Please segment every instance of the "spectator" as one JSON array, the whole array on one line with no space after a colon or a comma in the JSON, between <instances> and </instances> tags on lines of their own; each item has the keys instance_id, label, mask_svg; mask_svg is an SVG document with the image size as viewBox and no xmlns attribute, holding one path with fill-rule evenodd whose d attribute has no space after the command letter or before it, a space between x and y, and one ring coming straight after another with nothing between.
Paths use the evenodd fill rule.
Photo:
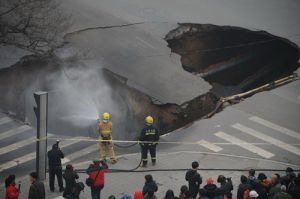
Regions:
<instances>
[{"instance_id":1,"label":"spectator","mask_svg":"<svg viewBox=\"0 0 300 199\"><path fill-rule=\"evenodd\" d=\"M29 194L28 199L45 199L45 190L43 182L38 181L38 176L36 172L32 172L31 174L30 172L30 180L32 184L31 185L29 190Z\"/></svg>"},{"instance_id":2,"label":"spectator","mask_svg":"<svg viewBox=\"0 0 300 199\"><path fill-rule=\"evenodd\" d=\"M61 159L65 158L63 152L59 149L58 142L52 146L52 151L51 149L48 153L49 171L49 181L50 191L53 192L54 192L55 188L54 189L55 179L55 175L56 175L59 186L59 191L62 192L64 191L62 176L62 170Z\"/></svg>"},{"instance_id":3,"label":"spectator","mask_svg":"<svg viewBox=\"0 0 300 199\"><path fill-rule=\"evenodd\" d=\"M166 193L164 199L174 199L175 198L173 190L171 190L169 189Z\"/></svg>"},{"instance_id":4,"label":"spectator","mask_svg":"<svg viewBox=\"0 0 300 199\"><path fill-rule=\"evenodd\" d=\"M212 177L209 177L206 182L206 185L203 187L204 188L199 190L199 195L200 195L199 199L224 199L224 192L218 188L217 187L214 183L214 181Z\"/></svg>"},{"instance_id":5,"label":"spectator","mask_svg":"<svg viewBox=\"0 0 300 199\"><path fill-rule=\"evenodd\" d=\"M16 175L9 175L5 180L5 184L6 190L5 199L18 199L20 193L18 189L17 187L16 189L15 176Z\"/></svg>"},{"instance_id":6,"label":"spectator","mask_svg":"<svg viewBox=\"0 0 300 199\"><path fill-rule=\"evenodd\" d=\"M233 185L231 179L232 178L227 178L226 180L225 176L221 175L219 175L217 181L221 185L220 188L224 193L226 195L227 199L232 199L232 195L231 191L233 190Z\"/></svg>"},{"instance_id":7,"label":"spectator","mask_svg":"<svg viewBox=\"0 0 300 199\"><path fill-rule=\"evenodd\" d=\"M280 193L279 191L274 197L274 199L293 199L291 195L286 192L286 187L285 185L281 185Z\"/></svg>"},{"instance_id":8,"label":"spectator","mask_svg":"<svg viewBox=\"0 0 300 199\"><path fill-rule=\"evenodd\" d=\"M183 185L182 187L181 185L179 197L181 199L187 199L189 197L188 194L189 196L188 191L188 187L185 185Z\"/></svg>"},{"instance_id":9,"label":"spectator","mask_svg":"<svg viewBox=\"0 0 300 199\"><path fill-rule=\"evenodd\" d=\"M298 174L298 177L294 178L294 180L292 182L294 186L289 190L289 192L294 199L295 199L300 196L300 174Z\"/></svg>"},{"instance_id":10,"label":"spectator","mask_svg":"<svg viewBox=\"0 0 300 199\"><path fill-rule=\"evenodd\" d=\"M238 188L237 195L237 199L247 199L247 198L249 195L249 193L251 189L252 188L250 184L247 183L247 179L248 180L246 176L242 175L240 179L241 183Z\"/></svg>"},{"instance_id":11,"label":"spectator","mask_svg":"<svg viewBox=\"0 0 300 199\"><path fill-rule=\"evenodd\" d=\"M145 197L145 196L151 189L151 191L156 192L158 189L156 182L154 181L152 175L146 175L145 178L145 182L142 193L143 193L144 199ZM151 198L151 194L149 195L148 193L148 197L150 196Z\"/></svg>"},{"instance_id":12,"label":"spectator","mask_svg":"<svg viewBox=\"0 0 300 199\"><path fill-rule=\"evenodd\" d=\"M271 181L270 185L268 198L270 199L274 199L275 196L279 191L280 193L281 185L279 182L279 179L277 175L275 174L271 176Z\"/></svg>"},{"instance_id":13,"label":"spectator","mask_svg":"<svg viewBox=\"0 0 300 199\"><path fill-rule=\"evenodd\" d=\"M157 199L157 197L155 195L153 190L149 190L144 197L144 199Z\"/></svg>"},{"instance_id":14,"label":"spectator","mask_svg":"<svg viewBox=\"0 0 300 199\"><path fill-rule=\"evenodd\" d=\"M132 199L132 197L130 195L126 194L125 194L120 198L123 199Z\"/></svg>"},{"instance_id":15,"label":"spectator","mask_svg":"<svg viewBox=\"0 0 300 199\"><path fill-rule=\"evenodd\" d=\"M74 183L76 184L72 187L71 192L70 194L69 194L64 198L69 199L79 199L80 192L84 189L84 184L81 182L77 183Z\"/></svg>"},{"instance_id":16,"label":"spectator","mask_svg":"<svg viewBox=\"0 0 300 199\"><path fill-rule=\"evenodd\" d=\"M189 187L189 193L191 198L196 198L199 191L200 185L201 183L202 185L202 178L198 172L197 171L199 167L199 163L195 161L196 162L192 162L192 169L190 169L186 172L186 176L185 177L186 181L188 181Z\"/></svg>"},{"instance_id":17,"label":"spectator","mask_svg":"<svg viewBox=\"0 0 300 199\"><path fill-rule=\"evenodd\" d=\"M87 173L92 180L93 180L93 184L89 185L91 186L91 193L92 199L100 199L101 190L103 189L104 185L104 173L108 171L108 167L106 163L104 161L100 161L96 160L92 162L94 163L92 164L91 164L87 170ZM101 162L101 167L100 165Z\"/></svg>"},{"instance_id":18,"label":"spectator","mask_svg":"<svg viewBox=\"0 0 300 199\"><path fill-rule=\"evenodd\" d=\"M251 190L253 191L250 191L249 196L250 199L256 199L260 196L259 195L255 190Z\"/></svg>"},{"instance_id":19,"label":"spectator","mask_svg":"<svg viewBox=\"0 0 300 199\"><path fill-rule=\"evenodd\" d=\"M110 199L116 199L115 195L111 195L107 198Z\"/></svg>"},{"instance_id":20,"label":"spectator","mask_svg":"<svg viewBox=\"0 0 300 199\"><path fill-rule=\"evenodd\" d=\"M258 181L255 176L255 171L254 169L250 169L249 172L249 174L247 182L249 184L252 186L252 190L253 188L254 190L259 183L259 179Z\"/></svg>"},{"instance_id":21,"label":"spectator","mask_svg":"<svg viewBox=\"0 0 300 199\"><path fill-rule=\"evenodd\" d=\"M293 178L296 177L296 176L293 169L289 167L287 167L286 170L286 175L281 177L279 181L280 181L281 184L286 186L287 188L288 186L292 181Z\"/></svg>"},{"instance_id":22,"label":"spectator","mask_svg":"<svg viewBox=\"0 0 300 199\"><path fill-rule=\"evenodd\" d=\"M268 184L269 186L270 182L266 181L267 178L265 174L263 173L259 173L258 178L258 179L260 183L256 186L255 190L258 194L259 195L258 199L268 199Z\"/></svg>"},{"instance_id":23,"label":"spectator","mask_svg":"<svg viewBox=\"0 0 300 199\"><path fill-rule=\"evenodd\" d=\"M134 195L134 199L143 199L143 195L141 191L140 192L139 190L135 192Z\"/></svg>"},{"instance_id":24,"label":"spectator","mask_svg":"<svg viewBox=\"0 0 300 199\"><path fill-rule=\"evenodd\" d=\"M80 178L79 177L78 175L74 170L72 166L73 165L68 164L67 166L66 164L66 168L65 171L63 175L63 177L65 181L66 186L63 194L63 197L67 197L66 196L71 194L73 188L74 189L76 185L76 179Z\"/></svg>"}]
</instances>

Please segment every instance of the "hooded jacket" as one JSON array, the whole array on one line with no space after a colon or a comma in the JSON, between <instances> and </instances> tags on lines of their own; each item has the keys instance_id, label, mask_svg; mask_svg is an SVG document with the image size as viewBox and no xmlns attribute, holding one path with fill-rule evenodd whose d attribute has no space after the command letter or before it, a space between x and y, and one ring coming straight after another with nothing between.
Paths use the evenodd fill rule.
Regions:
<instances>
[{"instance_id":1,"label":"hooded jacket","mask_svg":"<svg viewBox=\"0 0 300 199\"><path fill-rule=\"evenodd\" d=\"M190 193L192 197L196 197L199 191L200 185L201 183L202 185L202 178L199 173L196 170L190 169L187 172L185 178L187 182L188 180L189 188L189 193Z\"/></svg>"},{"instance_id":2,"label":"hooded jacket","mask_svg":"<svg viewBox=\"0 0 300 199\"><path fill-rule=\"evenodd\" d=\"M151 181L153 182L146 182L143 188L143 191L142 192L144 196L151 190L155 192L157 192L158 188L158 187L155 181Z\"/></svg>"},{"instance_id":3,"label":"hooded jacket","mask_svg":"<svg viewBox=\"0 0 300 199\"><path fill-rule=\"evenodd\" d=\"M20 195L18 188L16 188L16 184L14 183L10 184L6 189L6 192L5 199L18 199L19 193Z\"/></svg>"},{"instance_id":4,"label":"hooded jacket","mask_svg":"<svg viewBox=\"0 0 300 199\"><path fill-rule=\"evenodd\" d=\"M200 199L223 199L224 197L224 193L221 189L217 188L218 187L214 184L208 184L204 186L202 190L201 188L199 192L200 196Z\"/></svg>"},{"instance_id":5,"label":"hooded jacket","mask_svg":"<svg viewBox=\"0 0 300 199\"><path fill-rule=\"evenodd\" d=\"M246 190L250 190L248 191L252 190L252 186L250 184L246 184L246 183L244 184L240 184L238 188L237 195L237 199L243 199L244 197L244 193Z\"/></svg>"},{"instance_id":6,"label":"hooded jacket","mask_svg":"<svg viewBox=\"0 0 300 199\"><path fill-rule=\"evenodd\" d=\"M134 199L143 199L143 195L141 191L136 191L134 194Z\"/></svg>"}]
</instances>

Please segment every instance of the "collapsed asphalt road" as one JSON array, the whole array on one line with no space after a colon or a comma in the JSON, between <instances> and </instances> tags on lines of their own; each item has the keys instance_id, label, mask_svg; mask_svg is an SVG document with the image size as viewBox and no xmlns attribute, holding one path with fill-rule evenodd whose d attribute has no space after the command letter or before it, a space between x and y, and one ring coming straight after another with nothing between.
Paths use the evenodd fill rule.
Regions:
<instances>
[{"instance_id":1,"label":"collapsed asphalt road","mask_svg":"<svg viewBox=\"0 0 300 199\"><path fill-rule=\"evenodd\" d=\"M298 68L299 50L295 44L283 38L277 37L262 31L252 31L237 27L194 24L180 24L179 27L169 32L165 38L172 51L180 55L183 69L182 73L190 72L198 78L203 78L214 87L209 91L181 104L161 102L154 97L128 85L127 79L106 69L102 68L101 64L91 64L78 57L63 60L53 54L42 57L32 56L25 57L14 66L0 70L0 91L3 95L0 99L1 109L14 112L19 119L34 124L35 120L32 109L33 103L32 93L37 90L45 90L50 92L49 99L49 131L67 135L96 136L95 121L102 111L111 111L116 128L115 138L122 139L131 139L136 137L143 124L143 118L147 115L151 115L156 119L156 123L161 133L168 133L189 124L214 110L220 97L236 94L275 80L281 77L291 74Z\"/></svg>"}]
</instances>

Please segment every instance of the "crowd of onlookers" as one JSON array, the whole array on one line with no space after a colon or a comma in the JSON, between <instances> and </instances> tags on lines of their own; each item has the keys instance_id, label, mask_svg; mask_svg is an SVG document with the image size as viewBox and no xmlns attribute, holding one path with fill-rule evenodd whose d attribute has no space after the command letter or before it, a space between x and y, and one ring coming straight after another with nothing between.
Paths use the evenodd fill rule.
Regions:
<instances>
[{"instance_id":1,"label":"crowd of onlookers","mask_svg":"<svg viewBox=\"0 0 300 199\"><path fill-rule=\"evenodd\" d=\"M292 168L287 168L284 176L281 176L277 173L270 176L270 181L264 173L260 173L256 176L255 170L251 169L249 171L249 175L247 176L241 175L240 182L236 194L233 194L233 186L231 178L227 178L223 175L219 175L216 181L211 177L207 178L204 184L202 177L198 172L199 162L192 162L192 168L186 172L185 178L188 183L188 186L184 185L180 188L180 192L177 196L173 190L167 190L163 199L230 199L234 198L241 199L300 199L300 174L296 175ZM86 180L85 184L90 187L92 199L100 199L101 191L104 186L104 175L108 168L107 164L102 161L93 161L93 162L86 171L89 177ZM65 187L62 187L61 182L59 184L60 188L59 191L63 193L63 197L69 199L79 199L80 193L85 187L84 183L80 182L77 182L78 176L72 165L67 165L63 174L62 175L65 181ZM122 196L122 199L157 199L156 194L158 187L152 176L153 175L145 175L145 183L141 191L136 191L133 196L126 194ZM46 199L44 183L38 180L37 172L31 172L30 177L31 185L29 190L28 199ZM18 199L20 192L16 185L14 175L10 175L5 181L6 189L6 199ZM108 199L116 199L115 195L111 195ZM55 191L51 184L50 190Z\"/></svg>"}]
</instances>

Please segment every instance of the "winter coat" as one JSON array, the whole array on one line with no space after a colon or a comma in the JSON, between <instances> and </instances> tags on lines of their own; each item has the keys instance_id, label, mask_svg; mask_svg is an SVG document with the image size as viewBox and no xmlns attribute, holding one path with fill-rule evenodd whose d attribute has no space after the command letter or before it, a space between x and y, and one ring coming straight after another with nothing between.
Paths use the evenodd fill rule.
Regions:
<instances>
[{"instance_id":1,"label":"winter coat","mask_svg":"<svg viewBox=\"0 0 300 199\"><path fill-rule=\"evenodd\" d=\"M148 196L148 192L144 197L144 199L157 199L157 198L154 194L152 197Z\"/></svg>"},{"instance_id":2,"label":"winter coat","mask_svg":"<svg viewBox=\"0 0 300 199\"><path fill-rule=\"evenodd\" d=\"M293 199L291 195L285 192L278 192L274 197L273 199Z\"/></svg>"},{"instance_id":3,"label":"winter coat","mask_svg":"<svg viewBox=\"0 0 300 199\"><path fill-rule=\"evenodd\" d=\"M195 198L197 195L199 191L200 185L201 183L202 185L202 178L199 173L196 170L190 169L186 172L185 180L186 178L186 181L188 181L189 188L189 192L191 196L191 197Z\"/></svg>"},{"instance_id":4,"label":"winter coat","mask_svg":"<svg viewBox=\"0 0 300 199\"><path fill-rule=\"evenodd\" d=\"M299 199L300 195L300 184L293 186L290 190L290 192L289 192L291 196L295 199L297 199L297 196Z\"/></svg>"},{"instance_id":5,"label":"winter coat","mask_svg":"<svg viewBox=\"0 0 300 199\"><path fill-rule=\"evenodd\" d=\"M158 188L158 187L155 181L151 181L153 182L146 182L143 188L143 191L142 192L144 196L151 190L155 192L157 192Z\"/></svg>"},{"instance_id":6,"label":"winter coat","mask_svg":"<svg viewBox=\"0 0 300 199\"><path fill-rule=\"evenodd\" d=\"M270 184L270 186L268 198L270 199L274 199L275 195L280 192L281 188L281 184L279 183L275 183L277 184Z\"/></svg>"},{"instance_id":7,"label":"winter coat","mask_svg":"<svg viewBox=\"0 0 300 199\"><path fill-rule=\"evenodd\" d=\"M240 184L238 188L237 195L237 199L244 199L244 193L246 190L250 190L248 191L252 190L252 186L249 184Z\"/></svg>"},{"instance_id":8,"label":"winter coat","mask_svg":"<svg viewBox=\"0 0 300 199\"><path fill-rule=\"evenodd\" d=\"M141 191L136 191L134 194L134 199L143 199L143 195Z\"/></svg>"},{"instance_id":9,"label":"winter coat","mask_svg":"<svg viewBox=\"0 0 300 199\"><path fill-rule=\"evenodd\" d=\"M218 188L217 187L215 184L208 184L204 186L202 190L201 188L199 192L200 195L199 199L223 199L224 197L224 191Z\"/></svg>"},{"instance_id":10,"label":"winter coat","mask_svg":"<svg viewBox=\"0 0 300 199\"><path fill-rule=\"evenodd\" d=\"M248 178L247 183L251 185L253 190L254 189L256 189L254 188L260 184L260 180L259 180L254 176L248 176Z\"/></svg>"},{"instance_id":11,"label":"winter coat","mask_svg":"<svg viewBox=\"0 0 300 199\"><path fill-rule=\"evenodd\" d=\"M62 151L57 148L53 147L48 153L49 164L49 168L61 167L61 159L64 158L64 155Z\"/></svg>"},{"instance_id":12,"label":"winter coat","mask_svg":"<svg viewBox=\"0 0 300 199\"><path fill-rule=\"evenodd\" d=\"M36 181L32 183L30 187L28 199L45 199L45 190L43 182L37 181Z\"/></svg>"},{"instance_id":13,"label":"winter coat","mask_svg":"<svg viewBox=\"0 0 300 199\"><path fill-rule=\"evenodd\" d=\"M268 189L267 185L262 182L256 186L255 190L258 194L258 196L259 194L258 199L268 199Z\"/></svg>"},{"instance_id":14,"label":"winter coat","mask_svg":"<svg viewBox=\"0 0 300 199\"><path fill-rule=\"evenodd\" d=\"M20 193L18 189L17 187L16 189L16 185L17 184L13 183L11 184L6 188L6 192L5 199L18 199L18 197Z\"/></svg>"},{"instance_id":15,"label":"winter coat","mask_svg":"<svg viewBox=\"0 0 300 199\"><path fill-rule=\"evenodd\" d=\"M76 184L76 179L80 178L79 177L78 174L74 171L70 170L66 170L64 174L63 173L63 177L65 180L65 185L66 183L65 189L63 195L64 196L71 194L73 186L74 188Z\"/></svg>"},{"instance_id":16,"label":"winter coat","mask_svg":"<svg viewBox=\"0 0 300 199\"><path fill-rule=\"evenodd\" d=\"M105 172L109 171L108 170L108 167L106 163L104 163L103 161L102 166L94 164L90 165L88 169L87 170L87 174L93 179L94 179L95 183L94 181L94 187L96 187L104 185L104 176ZM97 176L97 179L95 179L96 177ZM98 170L99 171L99 175L98 172ZM98 174L98 176L96 175Z\"/></svg>"},{"instance_id":17,"label":"winter coat","mask_svg":"<svg viewBox=\"0 0 300 199\"><path fill-rule=\"evenodd\" d=\"M232 199L232 194L231 192L233 189L232 181L231 180L227 182L221 184L220 188L224 193L227 197L228 199Z\"/></svg>"}]
</instances>

